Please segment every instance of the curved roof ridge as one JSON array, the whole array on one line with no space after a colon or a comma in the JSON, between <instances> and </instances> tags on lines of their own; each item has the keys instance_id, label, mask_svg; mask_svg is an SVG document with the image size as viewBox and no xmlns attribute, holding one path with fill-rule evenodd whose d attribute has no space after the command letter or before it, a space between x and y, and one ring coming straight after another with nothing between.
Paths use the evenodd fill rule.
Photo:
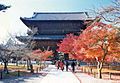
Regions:
<instances>
[{"instance_id":1,"label":"curved roof ridge","mask_svg":"<svg viewBox=\"0 0 120 83\"><path fill-rule=\"evenodd\" d=\"M77 14L86 13L88 12L34 12L34 14Z\"/></svg>"},{"instance_id":2,"label":"curved roof ridge","mask_svg":"<svg viewBox=\"0 0 120 83\"><path fill-rule=\"evenodd\" d=\"M31 20L85 20L89 19L89 17L88 12L78 12L74 11L72 12L34 12L32 17L24 17L24 19Z\"/></svg>"}]
</instances>

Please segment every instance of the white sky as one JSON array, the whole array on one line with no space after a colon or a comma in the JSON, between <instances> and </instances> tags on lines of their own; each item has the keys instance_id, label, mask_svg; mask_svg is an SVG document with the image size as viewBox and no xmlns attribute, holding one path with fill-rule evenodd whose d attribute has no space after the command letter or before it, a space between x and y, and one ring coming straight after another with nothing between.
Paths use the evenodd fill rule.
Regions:
<instances>
[{"instance_id":1,"label":"white sky","mask_svg":"<svg viewBox=\"0 0 120 83\"><path fill-rule=\"evenodd\" d=\"M11 5L11 8L10 8L4 12L0 12L0 42L7 39L8 35L8 33L17 34L25 34L27 29L27 28L22 22L20 19L20 17L31 17L33 14L33 12L46 12L51 11L49 12L56 11L76 11L81 12L81 11L83 12L87 10L85 9L91 9L89 8L101 6L101 3L103 6L103 4L105 5L109 3L110 3L111 0L0 0L0 4Z\"/></svg>"}]
</instances>

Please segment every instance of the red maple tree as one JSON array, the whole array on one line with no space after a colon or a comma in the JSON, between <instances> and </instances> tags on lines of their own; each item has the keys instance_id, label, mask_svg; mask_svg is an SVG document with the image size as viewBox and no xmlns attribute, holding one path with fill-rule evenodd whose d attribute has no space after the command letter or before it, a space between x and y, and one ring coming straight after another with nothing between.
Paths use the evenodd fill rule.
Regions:
<instances>
[{"instance_id":1,"label":"red maple tree","mask_svg":"<svg viewBox=\"0 0 120 83\"><path fill-rule=\"evenodd\" d=\"M39 49L35 50L32 52L32 53L34 57L35 58L39 60L47 60L49 56L52 56L53 55L53 51L51 50L45 50L43 51Z\"/></svg>"},{"instance_id":2,"label":"red maple tree","mask_svg":"<svg viewBox=\"0 0 120 83\"><path fill-rule=\"evenodd\" d=\"M101 72L103 67L103 64L106 62L111 60L112 61L118 58L119 56L120 58L120 37L118 37L118 30L113 27L114 26L109 25L99 22L94 22L94 23L86 28L79 36L75 37L76 36L69 34L71 35L67 35L67 37L63 39L63 40L59 45L58 43L59 48L58 51L65 53L69 53L67 54L72 55L73 58L89 61L96 60L97 63L98 75L99 78L102 78ZM112 57L114 58L109 58Z\"/></svg>"},{"instance_id":3,"label":"red maple tree","mask_svg":"<svg viewBox=\"0 0 120 83\"><path fill-rule=\"evenodd\" d=\"M70 56L70 58L75 58L75 56L73 55L75 55L73 50L74 46L73 42L74 44L74 41L78 40L76 39L79 37L72 34L67 34L65 38L56 46L60 47L56 50L59 52L62 52L66 54L69 54Z\"/></svg>"},{"instance_id":4,"label":"red maple tree","mask_svg":"<svg viewBox=\"0 0 120 83\"><path fill-rule=\"evenodd\" d=\"M120 56L120 42L117 41L117 30L115 29L110 25L105 24L100 22L97 22L93 24L85 29L82 34L81 34L76 42L79 44L75 45L75 49L74 47L76 53L80 53L78 54L84 53L85 57L85 58L89 58L94 59L97 61L98 77L101 78L102 78L101 71L103 67L104 62L105 62L109 59L115 59L113 58L107 58L109 57L113 56L112 57Z\"/></svg>"}]
</instances>

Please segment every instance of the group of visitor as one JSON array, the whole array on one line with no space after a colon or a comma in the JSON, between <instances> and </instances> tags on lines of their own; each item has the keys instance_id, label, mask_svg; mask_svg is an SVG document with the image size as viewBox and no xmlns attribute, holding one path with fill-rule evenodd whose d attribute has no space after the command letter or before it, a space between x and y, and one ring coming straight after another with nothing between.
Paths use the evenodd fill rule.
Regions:
<instances>
[{"instance_id":1,"label":"group of visitor","mask_svg":"<svg viewBox=\"0 0 120 83\"><path fill-rule=\"evenodd\" d=\"M63 60L59 60L55 62L57 63L55 64L57 68L57 69L61 69L63 72L64 69L64 65L66 68L66 70L67 72L70 64L66 59L65 63ZM75 67L76 63L73 61L71 62L72 72L75 72Z\"/></svg>"},{"instance_id":2,"label":"group of visitor","mask_svg":"<svg viewBox=\"0 0 120 83\"><path fill-rule=\"evenodd\" d=\"M58 60L57 62L56 60L56 65L57 69L61 69L63 72L64 68L64 62L60 60Z\"/></svg>"}]
</instances>

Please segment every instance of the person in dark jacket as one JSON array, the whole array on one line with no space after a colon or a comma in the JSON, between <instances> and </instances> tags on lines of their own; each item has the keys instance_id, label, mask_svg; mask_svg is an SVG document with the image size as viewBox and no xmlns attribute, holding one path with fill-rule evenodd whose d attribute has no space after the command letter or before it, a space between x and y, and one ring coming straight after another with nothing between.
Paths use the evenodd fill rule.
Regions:
<instances>
[{"instance_id":1,"label":"person in dark jacket","mask_svg":"<svg viewBox=\"0 0 120 83\"><path fill-rule=\"evenodd\" d=\"M66 71L68 71L68 67L69 65L68 61L66 61Z\"/></svg>"},{"instance_id":2,"label":"person in dark jacket","mask_svg":"<svg viewBox=\"0 0 120 83\"><path fill-rule=\"evenodd\" d=\"M71 63L72 71L75 72L75 65L76 65L74 61Z\"/></svg>"}]
</instances>

